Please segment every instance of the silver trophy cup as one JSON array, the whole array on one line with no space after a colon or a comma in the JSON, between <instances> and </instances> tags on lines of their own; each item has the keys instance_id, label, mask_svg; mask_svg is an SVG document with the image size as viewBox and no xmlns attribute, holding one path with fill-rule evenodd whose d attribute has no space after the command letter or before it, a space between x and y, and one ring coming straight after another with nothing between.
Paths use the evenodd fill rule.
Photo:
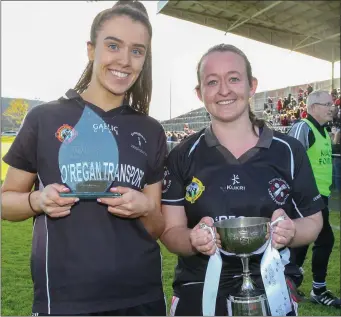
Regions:
<instances>
[{"instance_id":1,"label":"silver trophy cup","mask_svg":"<svg viewBox=\"0 0 341 317\"><path fill-rule=\"evenodd\" d=\"M234 253L241 258L243 269L243 282L241 288L238 293L230 295L228 299L228 307L229 315L236 316L271 316L270 310L265 292L256 288L250 276L249 263L249 257L252 256L252 253L262 248L261 253L265 251L265 247L270 237L270 219L261 217L247 217L243 218L226 219L213 224L220 236L222 246L222 250L230 253Z\"/></svg>"}]
</instances>

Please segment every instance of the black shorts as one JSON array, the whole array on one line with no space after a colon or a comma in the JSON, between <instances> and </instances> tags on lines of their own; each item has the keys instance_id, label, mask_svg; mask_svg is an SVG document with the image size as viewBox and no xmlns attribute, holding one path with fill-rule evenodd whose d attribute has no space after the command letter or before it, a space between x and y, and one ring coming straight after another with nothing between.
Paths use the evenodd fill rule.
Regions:
<instances>
[{"instance_id":1,"label":"black shorts","mask_svg":"<svg viewBox=\"0 0 341 317\"><path fill-rule=\"evenodd\" d=\"M57 314L59 315L47 314L37 313L33 313L32 316L167 316L166 307L166 303L164 298L160 300L156 301L139 305L138 306L121 309L109 311L91 313L83 314L72 315L68 314L63 315Z\"/></svg>"},{"instance_id":2,"label":"black shorts","mask_svg":"<svg viewBox=\"0 0 341 317\"><path fill-rule=\"evenodd\" d=\"M173 296L170 309L170 316L202 316L202 305L203 283L197 284L190 284L184 285L177 289L177 296ZM227 308L228 303L227 296L228 290L224 290L223 295L219 290L217 297L216 303L216 307L215 316L228 316L228 312ZM293 310L291 313L287 314L287 316L297 316L297 304L292 298Z\"/></svg>"}]
</instances>

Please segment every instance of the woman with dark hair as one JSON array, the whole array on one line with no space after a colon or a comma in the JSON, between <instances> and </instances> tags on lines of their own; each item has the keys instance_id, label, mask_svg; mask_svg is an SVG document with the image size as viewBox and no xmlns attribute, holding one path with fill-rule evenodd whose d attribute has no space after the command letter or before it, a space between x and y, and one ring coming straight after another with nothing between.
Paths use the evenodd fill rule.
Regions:
<instances>
[{"instance_id":1,"label":"woman with dark hair","mask_svg":"<svg viewBox=\"0 0 341 317\"><path fill-rule=\"evenodd\" d=\"M231 45L222 44L213 47L200 59L197 69L198 84L196 88L198 97L204 104L211 117L211 125L189 137L171 151L167 159L162 202L162 211L167 226L160 239L170 251L178 255L178 263L173 284L174 296L172 302L171 315L203 315L202 306L203 287L209 256L213 255L220 243L219 238L215 241L208 231L201 228L203 223L212 227L213 222L235 217L266 217L273 221L282 215L285 219L277 223L274 228L272 237L273 247L280 249L308 244L316 238L322 226L321 210L324 203L319 195L305 150L297 140L269 129L262 120L256 118L250 107L249 100L255 93L257 86L257 79L253 77L250 62L242 51ZM215 312L216 315L227 315L227 297L240 289L241 283L242 264L239 258L220 254L223 261ZM250 258L250 269L258 288L263 288L260 272L261 255L255 255ZM287 285L293 286L292 280L299 284L300 271L298 267L288 264L285 273L287 278L291 278Z\"/></svg>"},{"instance_id":2,"label":"woman with dark hair","mask_svg":"<svg viewBox=\"0 0 341 317\"><path fill-rule=\"evenodd\" d=\"M164 130L157 121L148 116L149 106L152 90L151 47L152 30L146 9L140 2L119 1L111 8L100 12L94 20L91 29L90 40L87 44L89 63L75 88L68 91L65 97L33 108L26 117L19 133L4 160L10 166L2 188L2 220L21 221L34 217L31 265L34 292L33 315L166 315L162 283L160 248L156 241L164 229L164 222L161 212L161 182L164 171L164 159L167 151ZM96 170L89 177L96 181L108 176L111 191L120 197L102 197L92 200L83 200L76 197L62 197L59 193L67 193L71 190L66 186L58 162L60 150L65 144L70 144L85 136L77 128L81 118L89 113L95 113L102 124L89 121L84 125L90 130L84 143L84 156L77 164L70 177L77 179L89 179L88 165L96 163ZM109 133L111 142L102 144L103 152L114 147L118 149L119 163L107 162L102 153L89 153L97 156L97 162L87 162L87 151L91 151L90 143L94 140L99 143ZM97 166L109 166L105 174L97 171ZM39 190L30 191L36 179L39 179Z\"/></svg>"}]
</instances>

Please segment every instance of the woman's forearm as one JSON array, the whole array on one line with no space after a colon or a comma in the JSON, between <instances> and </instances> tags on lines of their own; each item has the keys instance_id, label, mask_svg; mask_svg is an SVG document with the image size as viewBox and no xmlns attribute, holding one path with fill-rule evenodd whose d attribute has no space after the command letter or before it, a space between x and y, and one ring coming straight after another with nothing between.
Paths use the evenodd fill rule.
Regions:
<instances>
[{"instance_id":1,"label":"woman's forearm","mask_svg":"<svg viewBox=\"0 0 341 317\"><path fill-rule=\"evenodd\" d=\"M145 228L152 237L156 240L160 237L165 228L165 222L163 217L161 213L161 207L152 207L148 213L147 216L143 216L139 218L141 221Z\"/></svg>"},{"instance_id":2,"label":"woman's forearm","mask_svg":"<svg viewBox=\"0 0 341 317\"><path fill-rule=\"evenodd\" d=\"M37 213L34 212L31 208L28 201L28 197L29 193L22 193L11 191L2 192L2 197L1 206L2 208L1 217L3 220L14 221L22 221L34 216L41 212L39 205L39 198L40 192L38 191L32 193L30 197L31 204L34 209Z\"/></svg>"},{"instance_id":3,"label":"woman's forearm","mask_svg":"<svg viewBox=\"0 0 341 317\"><path fill-rule=\"evenodd\" d=\"M298 247L309 244L316 240L321 230L323 225L323 221L321 211L313 217L308 217L300 218L293 220L295 224L296 228L296 232L292 242L290 243L289 247Z\"/></svg>"},{"instance_id":4,"label":"woman's forearm","mask_svg":"<svg viewBox=\"0 0 341 317\"><path fill-rule=\"evenodd\" d=\"M170 252L180 255L185 256L190 256L195 254L198 252L193 247L190 240L190 235L191 229L183 227L174 227L165 230L165 231L160 238L162 242Z\"/></svg>"}]
</instances>

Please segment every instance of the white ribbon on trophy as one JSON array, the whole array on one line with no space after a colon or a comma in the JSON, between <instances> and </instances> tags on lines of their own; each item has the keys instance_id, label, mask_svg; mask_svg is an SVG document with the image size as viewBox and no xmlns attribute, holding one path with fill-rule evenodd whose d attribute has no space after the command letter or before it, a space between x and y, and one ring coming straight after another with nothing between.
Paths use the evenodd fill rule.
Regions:
<instances>
[{"instance_id":1,"label":"white ribbon on trophy","mask_svg":"<svg viewBox=\"0 0 341 317\"><path fill-rule=\"evenodd\" d=\"M202 304L203 316L214 316L215 314L216 301L219 285L220 277L222 266L222 259L220 253L220 249L216 248L215 254L210 257L207 267L206 272L204 285L203 292ZM199 227L201 228L210 230L215 242L215 234L214 230L210 227L204 225Z\"/></svg>"},{"instance_id":2,"label":"white ribbon on trophy","mask_svg":"<svg viewBox=\"0 0 341 317\"><path fill-rule=\"evenodd\" d=\"M284 273L284 265L279 254L278 250L272 247L272 241L273 225L278 222L284 219L284 217L280 217L270 224L270 242L267 247L263 255L261 262L261 274L269 306L272 316L284 316L292 310L292 307L290 297L287 286ZM289 261L286 257L283 261Z\"/></svg>"},{"instance_id":3,"label":"white ribbon on trophy","mask_svg":"<svg viewBox=\"0 0 341 317\"><path fill-rule=\"evenodd\" d=\"M284 267L289 261L290 253L288 249L284 249L282 260L278 250L272 247L272 238L273 226L280 221L285 219L282 215L270 224L270 237L267 242L260 248L250 254L260 254L264 252L261 262L261 274L271 313L272 316L284 316L292 310L290 298L286 284L284 273ZM215 254L210 257L207 267L206 272L203 291L202 306L203 316L215 316L216 301L222 267L222 260L220 252L228 256L234 256L237 254L227 252L217 248ZM207 229L210 231L215 242L215 233L212 228L204 224L199 228Z\"/></svg>"}]
</instances>

